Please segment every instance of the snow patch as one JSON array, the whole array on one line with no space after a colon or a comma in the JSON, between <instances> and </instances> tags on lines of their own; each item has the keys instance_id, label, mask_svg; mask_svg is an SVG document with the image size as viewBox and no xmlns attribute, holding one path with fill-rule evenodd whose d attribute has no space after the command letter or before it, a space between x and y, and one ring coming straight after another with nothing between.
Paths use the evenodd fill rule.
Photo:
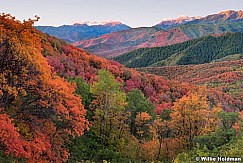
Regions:
<instances>
[{"instance_id":1,"label":"snow patch","mask_svg":"<svg viewBox=\"0 0 243 163\"><path fill-rule=\"evenodd\" d=\"M121 22L117 21L110 21L96 22L84 21L86 22L82 22L76 23L74 24L85 25L91 26L100 25L116 25L123 24Z\"/></svg>"}]
</instances>

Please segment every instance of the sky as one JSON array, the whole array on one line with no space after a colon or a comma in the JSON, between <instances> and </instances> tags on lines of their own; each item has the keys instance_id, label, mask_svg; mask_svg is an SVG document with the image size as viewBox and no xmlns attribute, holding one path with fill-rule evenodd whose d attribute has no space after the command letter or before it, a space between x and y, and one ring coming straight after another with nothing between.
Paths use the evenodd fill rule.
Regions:
<instances>
[{"instance_id":1,"label":"sky","mask_svg":"<svg viewBox=\"0 0 243 163\"><path fill-rule=\"evenodd\" d=\"M88 21L93 22L115 21L119 21L132 27L152 26L160 22L164 18L174 18L187 15L188 16L204 16L228 10L243 10L243 0L118 0L120 1L114 0L0 0L0 13L8 13L20 20L32 18L36 15L40 16L41 19L34 25L45 25L58 26L66 24L71 24Z\"/></svg>"}]
</instances>

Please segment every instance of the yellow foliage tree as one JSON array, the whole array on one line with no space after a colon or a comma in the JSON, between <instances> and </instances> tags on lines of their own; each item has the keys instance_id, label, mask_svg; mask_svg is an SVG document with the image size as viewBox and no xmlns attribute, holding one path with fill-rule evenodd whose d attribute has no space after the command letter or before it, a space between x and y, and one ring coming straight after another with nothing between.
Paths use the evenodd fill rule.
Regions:
<instances>
[{"instance_id":1,"label":"yellow foliage tree","mask_svg":"<svg viewBox=\"0 0 243 163\"><path fill-rule=\"evenodd\" d=\"M219 121L218 117L217 116L220 111L220 107L210 107L210 102L208 101L206 92L205 88L199 88L197 92L189 92L187 96L182 97L179 101L174 103L173 110L173 111L170 115L172 119L171 118L170 126L174 131L175 137L182 138L183 142L182 142L186 148L191 148L193 144L193 139L197 136L202 135L211 131L215 130Z\"/></svg>"}]
</instances>

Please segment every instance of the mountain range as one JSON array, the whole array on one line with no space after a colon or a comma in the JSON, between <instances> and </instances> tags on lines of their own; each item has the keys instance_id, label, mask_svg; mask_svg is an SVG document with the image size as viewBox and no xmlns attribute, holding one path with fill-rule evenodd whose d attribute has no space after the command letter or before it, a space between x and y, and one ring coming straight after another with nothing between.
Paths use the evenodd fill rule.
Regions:
<instances>
[{"instance_id":1,"label":"mountain range","mask_svg":"<svg viewBox=\"0 0 243 163\"><path fill-rule=\"evenodd\" d=\"M84 49L89 52L106 58L110 58L136 49L148 47L155 47L166 46L184 42L189 40L198 38L209 35L218 36L228 32L243 32L243 11L237 11L230 10L202 17L197 16L191 17L184 16L176 19L166 19L152 27L146 27L132 28L121 23L105 23L97 25L89 25L88 23L76 24L67 26L55 27L45 27L41 26L35 27L38 29L53 36L66 40L68 42L72 42L76 46Z\"/></svg>"},{"instance_id":2,"label":"mountain range","mask_svg":"<svg viewBox=\"0 0 243 163\"><path fill-rule=\"evenodd\" d=\"M123 30L127 30L132 28L120 22L115 22L109 21L111 22L100 22L102 23L92 22L76 23L72 25L65 25L57 27L49 26L35 26L37 29L52 36L62 39L65 41L70 43L87 39L90 39L98 37L105 34Z\"/></svg>"},{"instance_id":3,"label":"mountain range","mask_svg":"<svg viewBox=\"0 0 243 163\"><path fill-rule=\"evenodd\" d=\"M218 23L227 22L242 21L243 15L243 11L241 10L237 11L231 10L226 10L228 11L221 12L217 14L214 14L203 17L199 19L196 19L190 22L187 23L190 24L206 24L204 23L210 24L214 24Z\"/></svg>"},{"instance_id":4,"label":"mountain range","mask_svg":"<svg viewBox=\"0 0 243 163\"><path fill-rule=\"evenodd\" d=\"M171 45L202 37L202 36L215 35L220 35L229 32L243 32L243 16L242 11L227 11L222 13L207 16L202 18L189 21L182 23L178 27L176 22L171 24L171 28L167 27L167 30L162 29L155 26L155 27L144 28L140 28L132 29L124 31L111 33L100 37L88 40L84 40L73 44L90 52L98 55L107 58L119 55L126 52L137 49L147 47L154 47ZM181 18L177 21L180 22ZM212 24L211 22L215 22Z\"/></svg>"}]
</instances>

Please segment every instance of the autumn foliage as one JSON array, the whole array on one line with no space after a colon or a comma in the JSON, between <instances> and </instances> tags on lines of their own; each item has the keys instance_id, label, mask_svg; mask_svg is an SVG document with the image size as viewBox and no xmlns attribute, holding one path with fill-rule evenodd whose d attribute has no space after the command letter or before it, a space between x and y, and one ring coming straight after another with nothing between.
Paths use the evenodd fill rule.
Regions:
<instances>
[{"instance_id":1,"label":"autumn foliage","mask_svg":"<svg viewBox=\"0 0 243 163\"><path fill-rule=\"evenodd\" d=\"M178 154L191 149L195 146L194 139L203 136L210 137L210 133L223 133L220 131L229 131L229 135L222 135L229 140L236 134L240 135L241 121L237 118L238 114L220 112L221 108L225 110L234 110L232 96L219 90L211 90L188 83L170 80L151 74L139 73L133 69L129 69L114 61L110 61L87 53L56 38L42 33L32 27L35 20L20 22L10 15L2 14L0 18L0 117L0 159L28 162L63 162L92 161L100 162L104 160L117 162L146 161L158 161L171 162L176 159ZM232 123L225 128L221 125L233 117Z\"/></svg>"},{"instance_id":2,"label":"autumn foliage","mask_svg":"<svg viewBox=\"0 0 243 163\"><path fill-rule=\"evenodd\" d=\"M209 132L215 131L215 126L217 126L219 122L217 120L217 115L220 111L220 108L216 107L210 108L210 104L206 97L205 90L199 90L195 93L191 92L186 96L182 97L178 102L174 103L173 110L173 111L170 116L172 117L170 124L175 133L175 136L181 139L186 142L185 145L187 148L191 148L193 144L193 139L197 136L202 135Z\"/></svg>"},{"instance_id":3,"label":"autumn foliage","mask_svg":"<svg viewBox=\"0 0 243 163\"><path fill-rule=\"evenodd\" d=\"M81 99L73 94L75 87L71 85L51 71L51 68L41 53L40 35L32 26L33 20L26 21L22 24L9 15L2 14L0 17L1 26L0 27L1 34L0 43L0 88L1 126L1 144L0 149L4 151L6 155L11 154L18 158L27 158L29 162L36 162L40 161L45 162L60 162L65 161L68 157L68 150L64 147L64 143L69 140L68 135L77 136L82 135L87 126L88 122L85 118L86 111L81 103Z\"/></svg>"}]
</instances>

